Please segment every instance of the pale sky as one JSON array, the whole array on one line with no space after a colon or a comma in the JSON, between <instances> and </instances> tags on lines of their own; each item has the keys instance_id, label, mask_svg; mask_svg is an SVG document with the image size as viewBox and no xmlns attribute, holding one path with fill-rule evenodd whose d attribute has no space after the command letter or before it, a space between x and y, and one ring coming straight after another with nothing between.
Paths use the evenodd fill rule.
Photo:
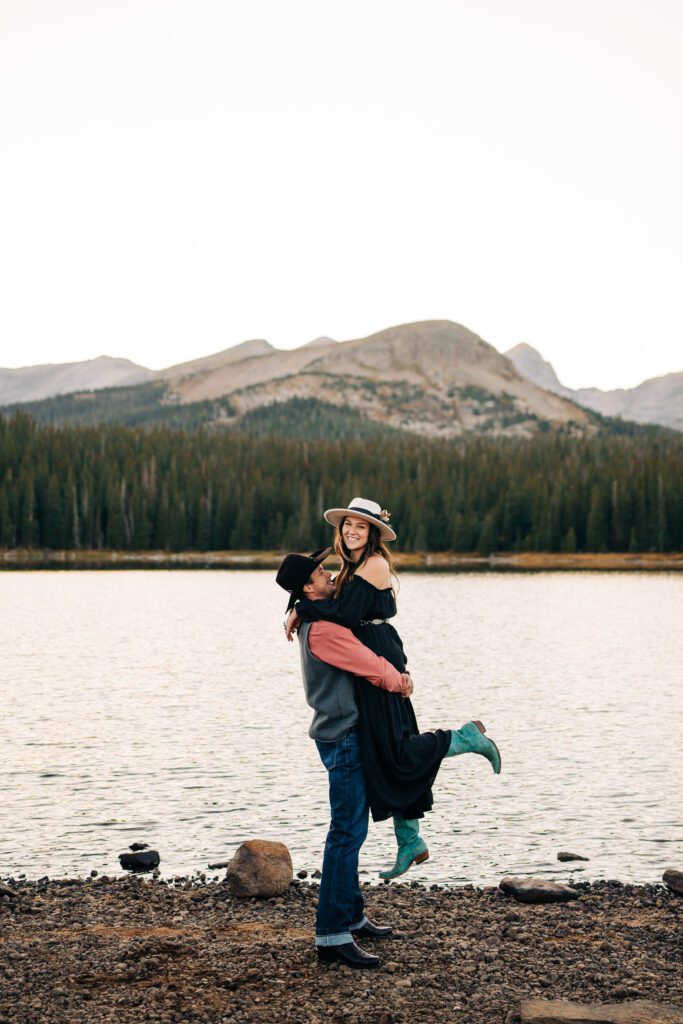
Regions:
<instances>
[{"instance_id":1,"label":"pale sky","mask_svg":"<svg viewBox=\"0 0 683 1024\"><path fill-rule=\"evenodd\" d=\"M538 348L568 386L632 387L649 377L683 369L683 140L683 4L676 0L346 0L35 0L0 0L0 367L117 355L157 369L258 337L286 349L325 334L342 341L416 319L451 319L470 328L502 351L523 340Z\"/></svg>"}]
</instances>

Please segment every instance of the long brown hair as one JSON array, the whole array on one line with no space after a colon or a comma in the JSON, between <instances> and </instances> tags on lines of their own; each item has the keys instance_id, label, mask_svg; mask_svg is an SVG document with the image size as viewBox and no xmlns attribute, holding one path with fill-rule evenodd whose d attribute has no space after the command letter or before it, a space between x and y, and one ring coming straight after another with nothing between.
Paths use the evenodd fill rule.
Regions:
<instances>
[{"instance_id":1,"label":"long brown hair","mask_svg":"<svg viewBox=\"0 0 683 1024\"><path fill-rule=\"evenodd\" d=\"M388 564L391 575L397 580L391 553L382 540L379 528L372 523L368 523L369 527L368 540L362 555L358 562L354 562L347 548L342 535L342 529L345 521L345 517L335 529L334 548L342 563L341 568L335 580L335 597L339 596L343 588L352 578L358 568L370 557L375 554L381 555Z\"/></svg>"}]
</instances>

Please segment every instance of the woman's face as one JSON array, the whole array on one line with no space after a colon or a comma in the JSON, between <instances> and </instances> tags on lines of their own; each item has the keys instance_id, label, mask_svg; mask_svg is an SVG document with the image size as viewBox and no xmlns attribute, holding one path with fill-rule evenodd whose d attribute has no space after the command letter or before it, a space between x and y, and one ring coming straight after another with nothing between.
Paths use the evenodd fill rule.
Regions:
<instances>
[{"instance_id":1,"label":"woman's face","mask_svg":"<svg viewBox=\"0 0 683 1024\"><path fill-rule=\"evenodd\" d=\"M366 520L359 517L351 516L346 516L342 526L342 537L349 553L354 562L360 558L368 542L369 534L369 524Z\"/></svg>"}]
</instances>

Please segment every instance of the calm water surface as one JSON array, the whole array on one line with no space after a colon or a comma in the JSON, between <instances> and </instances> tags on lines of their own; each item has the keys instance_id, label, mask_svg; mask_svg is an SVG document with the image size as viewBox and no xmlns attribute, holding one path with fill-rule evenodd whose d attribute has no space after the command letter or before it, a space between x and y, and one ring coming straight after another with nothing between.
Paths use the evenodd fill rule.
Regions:
<instances>
[{"instance_id":1,"label":"calm water surface","mask_svg":"<svg viewBox=\"0 0 683 1024\"><path fill-rule=\"evenodd\" d=\"M0 876L118 872L117 854L138 839L160 850L164 875L205 870L209 862L227 859L241 841L255 836L285 841L291 850L295 869L319 867L327 820L326 776L307 730L311 714L303 699L297 646L284 643L281 624L286 599L269 572L171 571L0 573L2 636L0 666L0 783L1 789ZM414 704L422 728L459 726L472 717L483 718L503 753L503 775L495 778L485 760L471 755L446 761L435 785L435 808L422 825L432 858L410 876L425 881L488 884L511 872L637 881L658 880L666 866L681 866L683 853L680 683L683 663L683 580L674 574L490 574L405 574L401 580L398 620L415 682ZM372 826L360 864L370 879L392 859L393 837L390 821ZM555 861L558 849L573 850L591 858L577 869Z\"/></svg>"}]
</instances>

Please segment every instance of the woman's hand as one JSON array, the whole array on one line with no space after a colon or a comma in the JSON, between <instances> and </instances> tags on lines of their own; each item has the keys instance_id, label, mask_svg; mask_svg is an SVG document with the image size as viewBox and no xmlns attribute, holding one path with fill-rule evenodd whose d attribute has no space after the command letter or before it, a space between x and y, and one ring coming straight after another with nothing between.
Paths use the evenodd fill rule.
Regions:
<instances>
[{"instance_id":1,"label":"woman's hand","mask_svg":"<svg viewBox=\"0 0 683 1024\"><path fill-rule=\"evenodd\" d=\"M286 638L289 642L293 642L295 632L297 632L300 625L300 619L297 613L296 608L292 608L287 617L284 624L285 634Z\"/></svg>"},{"instance_id":2,"label":"woman's hand","mask_svg":"<svg viewBox=\"0 0 683 1024\"><path fill-rule=\"evenodd\" d=\"M409 672L401 673L405 683L405 689L403 690L401 695L406 699L410 698L413 692L413 682Z\"/></svg>"}]
</instances>

